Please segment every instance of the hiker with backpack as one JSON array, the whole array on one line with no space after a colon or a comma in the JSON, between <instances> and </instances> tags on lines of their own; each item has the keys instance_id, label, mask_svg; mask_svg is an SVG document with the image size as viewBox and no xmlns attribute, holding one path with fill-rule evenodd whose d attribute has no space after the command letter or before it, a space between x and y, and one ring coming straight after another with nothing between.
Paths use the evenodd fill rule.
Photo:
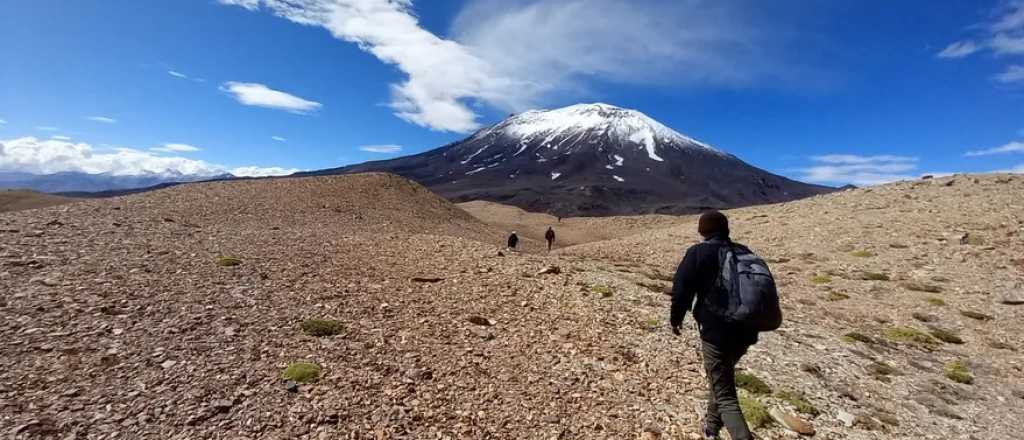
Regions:
<instances>
[{"instance_id":1,"label":"hiker with backpack","mask_svg":"<svg viewBox=\"0 0 1024 440\"><path fill-rule=\"evenodd\" d=\"M519 240L516 231L512 231L510 235L507 240L507 248L512 251L515 251Z\"/></svg>"},{"instance_id":2,"label":"hiker with backpack","mask_svg":"<svg viewBox=\"0 0 1024 440\"><path fill-rule=\"evenodd\" d=\"M710 390L706 416L702 424L703 439L715 440L724 426L733 440L748 440L753 438L739 406L735 380L735 366L750 346L757 342L759 332L776 330L781 324L782 319L775 283L765 262L747 248L730 240L727 216L719 212L710 210L699 217L698 230L704 241L689 248L679 266L674 278L670 322L672 333L678 336L686 313L692 309L701 337L701 353Z\"/></svg>"},{"instance_id":3,"label":"hiker with backpack","mask_svg":"<svg viewBox=\"0 0 1024 440\"><path fill-rule=\"evenodd\" d=\"M552 248L553 243L556 237L555 238L555 233L552 226L551 228L550 225L545 234L545 238L547 242L547 246L548 252L550 252Z\"/></svg>"}]
</instances>

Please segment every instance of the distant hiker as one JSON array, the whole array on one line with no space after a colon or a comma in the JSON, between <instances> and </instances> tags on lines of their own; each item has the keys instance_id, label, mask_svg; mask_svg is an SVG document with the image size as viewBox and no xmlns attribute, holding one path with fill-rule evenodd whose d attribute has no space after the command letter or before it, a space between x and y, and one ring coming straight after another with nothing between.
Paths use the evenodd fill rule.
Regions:
<instances>
[{"instance_id":1,"label":"distant hiker","mask_svg":"<svg viewBox=\"0 0 1024 440\"><path fill-rule=\"evenodd\" d=\"M547 242L548 249L549 253L552 248L553 243L555 239L555 233L552 227L551 228L550 225L545 234L545 238Z\"/></svg>"},{"instance_id":2,"label":"distant hiker","mask_svg":"<svg viewBox=\"0 0 1024 440\"><path fill-rule=\"evenodd\" d=\"M724 425L733 440L748 440L753 438L739 406L735 382L735 366L750 346L758 342L758 331L771 331L779 327L782 318L774 281L764 261L744 246L730 241L727 216L712 210L699 217L698 230L704 241L689 248L678 268L673 284L670 322L672 332L678 336L685 316L692 306L702 341L701 353L710 390L707 411L702 427L705 440L719 439L718 435Z\"/></svg>"},{"instance_id":3,"label":"distant hiker","mask_svg":"<svg viewBox=\"0 0 1024 440\"><path fill-rule=\"evenodd\" d=\"M519 240L516 231L515 232L514 230L508 238L507 243L507 247L511 250L515 250Z\"/></svg>"}]
</instances>

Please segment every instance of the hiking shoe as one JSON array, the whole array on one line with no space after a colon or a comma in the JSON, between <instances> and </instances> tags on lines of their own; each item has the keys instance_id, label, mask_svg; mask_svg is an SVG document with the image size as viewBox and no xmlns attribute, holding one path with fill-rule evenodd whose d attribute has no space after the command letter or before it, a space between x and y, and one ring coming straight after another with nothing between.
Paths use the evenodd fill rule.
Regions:
<instances>
[{"instance_id":1,"label":"hiking shoe","mask_svg":"<svg viewBox=\"0 0 1024 440\"><path fill-rule=\"evenodd\" d=\"M704 423L702 423L703 439L706 440L722 440L719 436L717 431L712 430Z\"/></svg>"}]
</instances>

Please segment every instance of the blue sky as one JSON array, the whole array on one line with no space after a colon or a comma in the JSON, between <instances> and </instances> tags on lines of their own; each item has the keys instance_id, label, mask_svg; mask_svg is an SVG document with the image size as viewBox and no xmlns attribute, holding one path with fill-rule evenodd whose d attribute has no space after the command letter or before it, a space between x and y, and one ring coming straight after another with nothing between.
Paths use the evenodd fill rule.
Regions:
<instances>
[{"instance_id":1,"label":"blue sky","mask_svg":"<svg viewBox=\"0 0 1024 440\"><path fill-rule=\"evenodd\" d=\"M211 172L223 170L255 175L331 167L419 152L451 142L512 112L598 101L638 109L678 131L730 152L755 165L794 178L834 184L867 184L930 173L1024 170L1024 1L774 1L705 1L539 0L530 1L296 0L63 1L59 0L0 0L0 143L0 171L48 172L74 170L125 174L152 171Z\"/></svg>"}]
</instances>

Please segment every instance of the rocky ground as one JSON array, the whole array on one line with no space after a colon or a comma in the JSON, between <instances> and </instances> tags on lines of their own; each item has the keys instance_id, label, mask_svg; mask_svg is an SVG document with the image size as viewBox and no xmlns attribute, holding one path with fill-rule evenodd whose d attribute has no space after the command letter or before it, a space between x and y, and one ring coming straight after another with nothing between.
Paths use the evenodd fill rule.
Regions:
<instances>
[{"instance_id":1,"label":"rocky ground","mask_svg":"<svg viewBox=\"0 0 1024 440\"><path fill-rule=\"evenodd\" d=\"M586 235L587 229L620 231L638 221L650 230L537 254L541 244L526 239L524 253L501 250L507 225L488 225L407 180L380 174L191 184L150 193L0 215L0 432L11 438L343 438L347 439L494 438L694 438L704 387L692 333L676 339L666 330L667 297L662 293L683 249L695 241L694 218L562 220L564 233ZM1021 281L1024 269L1024 177L986 174L903 183L730 212L737 237L768 257L781 284L787 322L779 332L765 336L744 361L748 403L812 424L819 438L846 439L891 438L1014 438L1021 402ZM767 439L797 435L770 422L757 432Z\"/></svg>"}]
</instances>

